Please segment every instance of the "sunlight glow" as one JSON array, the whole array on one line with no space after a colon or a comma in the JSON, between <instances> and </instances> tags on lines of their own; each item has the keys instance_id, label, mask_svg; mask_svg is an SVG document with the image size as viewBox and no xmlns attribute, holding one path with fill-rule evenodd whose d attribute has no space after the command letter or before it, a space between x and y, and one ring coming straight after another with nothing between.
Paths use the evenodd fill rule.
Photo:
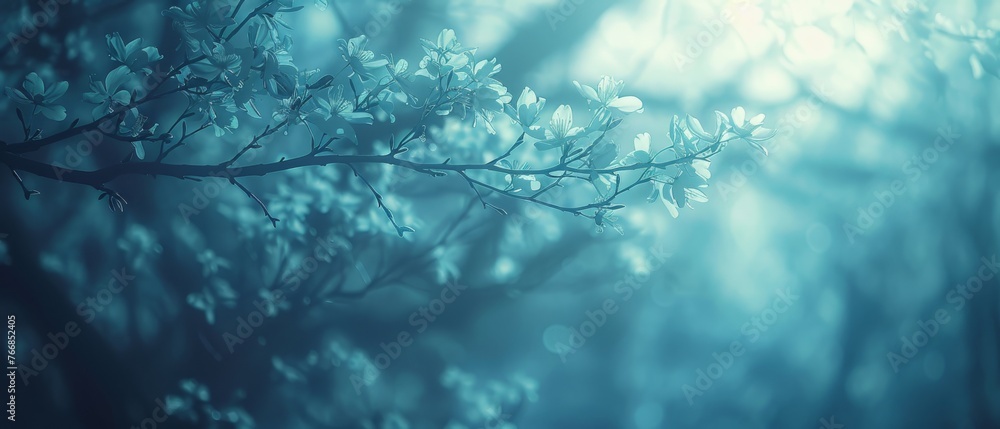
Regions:
<instances>
[{"instance_id":1,"label":"sunlight glow","mask_svg":"<svg viewBox=\"0 0 1000 429\"><path fill-rule=\"evenodd\" d=\"M310 13L301 15L310 34L317 39L333 39L343 33L341 26L337 21L332 10L316 11Z\"/></svg>"},{"instance_id":2,"label":"sunlight glow","mask_svg":"<svg viewBox=\"0 0 1000 429\"><path fill-rule=\"evenodd\" d=\"M815 26L803 26L792 31L790 42L785 49L785 54L792 62L797 64L821 66L832 62L835 51L835 42L832 36Z\"/></svg>"}]
</instances>

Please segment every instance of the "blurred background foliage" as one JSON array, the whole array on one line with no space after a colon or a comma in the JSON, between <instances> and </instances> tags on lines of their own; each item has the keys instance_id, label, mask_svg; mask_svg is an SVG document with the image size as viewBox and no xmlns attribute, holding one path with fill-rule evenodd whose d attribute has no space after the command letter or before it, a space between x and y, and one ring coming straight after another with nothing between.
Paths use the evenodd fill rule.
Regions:
<instances>
[{"instance_id":1,"label":"blurred background foliage","mask_svg":"<svg viewBox=\"0 0 1000 429\"><path fill-rule=\"evenodd\" d=\"M452 27L464 44L504 64L498 77L515 96L525 85L554 102L584 106L572 82L595 82L604 74L622 79L646 107L612 136L628 150L636 132L664 133L671 114L705 117L738 105L763 114L780 129L766 160L741 147L716 157L706 203L674 220L659 204L647 205L642 191L630 195L622 215L623 234L597 231L592 221L516 201L496 199L507 215L484 209L465 183L385 167L366 171L399 217L418 232L398 237L363 185L342 168L309 168L249 181L280 222L275 229L243 193L227 187L188 223L177 208L192 201L204 183L140 177L116 182L118 192L130 197L125 213L112 213L90 188L24 176L42 194L24 202L18 183L3 173L2 245L5 311L18 315L18 359L23 364L70 320L79 322L83 331L19 393L19 415L41 427L129 427L148 418L161 401L172 413L159 427L404 428L556 427L615 428L794 427L1000 427L1000 297L993 279L957 309L949 294L996 254L1000 208L992 190L1000 161L996 68L1000 3L989 1L652 1L329 0L288 15L299 67L340 67L336 40L367 33L371 49L415 62L423 55L417 42ZM4 45L0 82L17 88L29 72L82 89L109 69L104 35L118 31L126 41L140 37L176 63L178 36L161 11L185 2L86 0L67 2L27 45ZM501 128L495 137L450 117L438 122L411 156L438 159L437 153L487 159L498 155L516 135ZM281 307L230 353L224 335L235 331L265 293L291 274L313 266ZM101 291L122 270L136 278L87 324L76 307ZM887 353L899 353L939 308L951 316L909 362L895 365ZM0 4L4 32L18 32L40 5L28 0ZM567 352L571 337L608 298L619 307L583 344ZM735 340L746 348L707 389L690 390ZM413 342L372 378L369 366L402 331L411 334ZM754 337L746 328L773 307L779 290L799 297ZM186 159L216 159L234 150L205 134ZM412 316L450 286L462 292L434 319ZM357 130L362 145L385 145L386 129ZM3 100L2 126L19 129L10 100ZM307 261L321 241L336 250L333 257ZM62 100L70 111L91 109L75 95ZM942 134L955 143L936 150ZM621 284L635 285L626 299ZM413 320L429 320L423 332Z\"/></svg>"}]
</instances>

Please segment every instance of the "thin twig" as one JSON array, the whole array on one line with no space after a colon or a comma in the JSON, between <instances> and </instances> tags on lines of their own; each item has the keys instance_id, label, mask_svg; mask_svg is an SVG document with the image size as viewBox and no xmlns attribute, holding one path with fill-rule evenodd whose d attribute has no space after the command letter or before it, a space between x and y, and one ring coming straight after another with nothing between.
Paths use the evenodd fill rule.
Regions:
<instances>
[{"instance_id":1,"label":"thin twig","mask_svg":"<svg viewBox=\"0 0 1000 429\"><path fill-rule=\"evenodd\" d=\"M37 195L41 193L36 190L29 190L25 185L22 178L19 175L15 169L10 168L11 173L16 180L20 186L23 192L23 194L26 200L29 200L32 195Z\"/></svg>"},{"instance_id":2,"label":"thin twig","mask_svg":"<svg viewBox=\"0 0 1000 429\"><path fill-rule=\"evenodd\" d=\"M264 203L254 194L250 190L240 183L234 178L230 177L229 182L235 185L242 190L245 194L256 202L260 207L268 219L272 224L276 229L277 223L281 220L272 216Z\"/></svg>"},{"instance_id":3,"label":"thin twig","mask_svg":"<svg viewBox=\"0 0 1000 429\"><path fill-rule=\"evenodd\" d=\"M382 196L366 178L362 175L353 164L348 164L353 171L356 177L359 177L372 193L376 199L378 207L381 208L391 223L396 229L398 234L402 237L405 232L412 231L412 228L401 226L396 222L390 209L385 204Z\"/></svg>"}]
</instances>

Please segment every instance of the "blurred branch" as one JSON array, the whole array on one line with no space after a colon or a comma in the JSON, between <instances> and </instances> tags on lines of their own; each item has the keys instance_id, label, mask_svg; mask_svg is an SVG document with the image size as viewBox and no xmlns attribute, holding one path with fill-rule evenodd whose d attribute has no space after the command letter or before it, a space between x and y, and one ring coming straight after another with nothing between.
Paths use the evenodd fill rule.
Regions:
<instances>
[{"instance_id":1,"label":"blurred branch","mask_svg":"<svg viewBox=\"0 0 1000 429\"><path fill-rule=\"evenodd\" d=\"M311 166L342 165L363 164L380 164L391 165L435 176L443 176L446 172L455 172L475 186L483 187L510 197L581 215L583 210L608 207L614 198L640 184L652 180L645 176L633 184L623 188L616 188L611 197L594 203L572 207L568 207L539 200L536 196L524 196L486 183L480 180L469 177L468 172L481 171L511 175L546 175L564 173L573 173L590 176L604 174L616 175L623 172L661 168L685 164L697 159L704 159L718 153L728 140L722 140L687 156L665 161L655 161L598 168L574 165L574 159L565 159L557 164L538 169L516 169L493 164L450 164L447 160L440 163L420 163L398 158L395 153L380 155L320 155L314 152L295 158L234 168L232 164L238 157L219 164L207 165L168 164L157 161L120 163L92 171L68 169L22 157L13 153L0 151L0 161L12 169L28 172L38 176L65 182L81 184L101 189L109 182L120 177L133 176L165 176L183 179L217 177L222 174L231 180L239 177L260 176ZM278 130L279 126L266 130L243 150L253 147L259 138ZM268 215L272 222L277 221Z\"/></svg>"},{"instance_id":2,"label":"blurred branch","mask_svg":"<svg viewBox=\"0 0 1000 429\"><path fill-rule=\"evenodd\" d=\"M90 26L117 18L116 12L121 12L135 3L128 0L122 0L88 11L85 2L59 2L60 7L53 16L73 17L78 19L73 20L68 24L60 23L60 25L44 25L36 28L37 34L32 37L27 38L11 32L6 35L7 42L0 46L0 60L5 59L8 54L13 51L17 43L13 42L13 37L21 37L29 43L40 38L41 34L45 34L62 43L66 35L85 25ZM32 1L25 1L29 8L33 5L38 9L29 9L29 16L33 13L49 13L41 8L44 2ZM44 51L39 49L26 49L29 53Z\"/></svg>"}]
</instances>

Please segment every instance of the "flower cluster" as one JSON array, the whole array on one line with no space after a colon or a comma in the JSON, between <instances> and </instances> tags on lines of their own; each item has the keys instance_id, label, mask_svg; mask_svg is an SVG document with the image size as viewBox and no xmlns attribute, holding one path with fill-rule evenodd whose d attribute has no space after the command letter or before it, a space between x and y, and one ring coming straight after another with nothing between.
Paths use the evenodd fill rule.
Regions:
<instances>
[{"instance_id":1,"label":"flower cluster","mask_svg":"<svg viewBox=\"0 0 1000 429\"><path fill-rule=\"evenodd\" d=\"M729 115L716 111L716 127L710 132L706 130L698 119L689 115L682 121L677 115L672 118L664 147L657 152L652 151L652 136L648 133L638 134L633 141L634 150L625 156L621 165L638 164L657 164L661 155L669 148L673 153L673 159L682 159L687 161L665 168L653 167L648 174L654 188L650 201L660 200L673 217L678 217L680 208L691 207L691 202L707 202L708 198L703 189L707 187L711 176L709 155L716 153L730 141L736 140L743 141L766 155L766 150L760 143L775 136L775 130L762 127L765 115L759 114L746 121L746 111L741 107L735 107Z\"/></svg>"},{"instance_id":2,"label":"flower cluster","mask_svg":"<svg viewBox=\"0 0 1000 429\"><path fill-rule=\"evenodd\" d=\"M644 183L652 187L652 200L660 200L675 218L681 209L706 200L711 157L731 141L742 141L765 153L762 142L774 137L775 131L763 127L764 115L749 116L741 106L726 114L717 111L714 127L707 128L695 117L672 117L664 137L643 132L634 138L631 151L623 151L611 133L628 116L645 112L642 100L626 93L624 81L603 75L595 85L572 81L586 107L586 112L567 103L551 106L531 88L522 88L516 100L499 78L504 67L494 58L478 58L476 49L463 46L452 29L444 29L433 39L420 39L423 56L416 64L376 53L366 35L337 41L342 67L334 74L299 67L292 55L292 42L284 16L302 8L287 0L264 0L251 10L239 10L245 3L195 1L163 11L181 34L186 61L168 69L153 88L141 88L155 63L164 59L157 48L137 38L127 42L118 32L106 35L108 54L115 67L102 77L93 76L84 100L94 105L90 113L96 121L115 120L114 138L133 144L135 158L146 158L146 143L159 142L158 161L201 129L212 129L216 138L231 134L250 123L264 129L228 163L233 164L246 150L260 148L258 139L280 129L287 135L293 128L310 137L309 156L352 149L334 141L359 143L355 128L396 121L399 114L420 118L405 137L389 136L389 157L398 165L413 165L398 158L413 147L403 147L416 140L427 141L426 129L436 115L470 120L473 128L480 126L497 139L505 132L522 134L508 148L470 153L504 153L470 172L459 172L481 199L484 189L594 219L599 227L610 226L616 229L614 211L624 206L613 202L619 194ZM7 88L9 98L52 120L66 119L66 108L55 103L68 89L66 81L47 86L36 73L31 73L19 89ZM158 114L145 101L178 92L187 97L187 105L167 132L156 136ZM549 190L564 187L569 180L586 182L592 203L573 206L538 199ZM372 183L354 171L377 200L377 204L400 234L413 229L399 224ZM192 304L211 308L223 287L191 296ZM519 148L535 148L521 162ZM413 169L436 174L432 166ZM171 133L178 126L182 133L176 140ZM526 162L550 166L531 169Z\"/></svg>"},{"instance_id":3,"label":"flower cluster","mask_svg":"<svg viewBox=\"0 0 1000 429\"><path fill-rule=\"evenodd\" d=\"M58 121L65 119L66 115L66 108L62 106L54 103L65 94L68 88L68 83L65 81L58 82L47 89L44 83L36 73L32 72L26 77L21 89L6 87L6 93L15 103L32 106L32 114L40 113L50 119Z\"/></svg>"}]
</instances>

